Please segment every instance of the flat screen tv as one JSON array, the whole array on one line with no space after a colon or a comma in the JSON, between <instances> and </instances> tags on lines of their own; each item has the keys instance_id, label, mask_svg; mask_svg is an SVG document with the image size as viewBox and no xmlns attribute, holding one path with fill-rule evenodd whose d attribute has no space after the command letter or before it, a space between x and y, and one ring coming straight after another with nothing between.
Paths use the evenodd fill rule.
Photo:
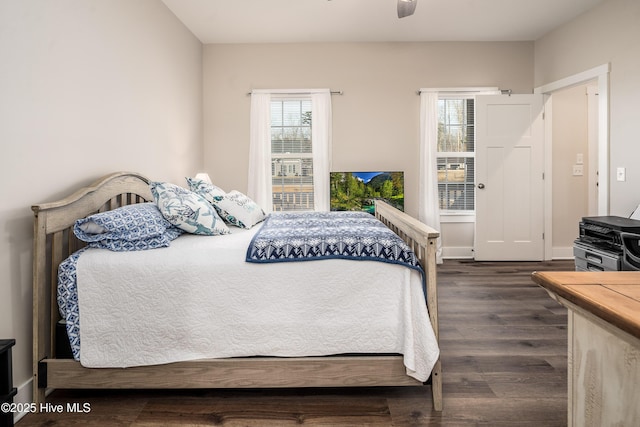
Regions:
<instances>
[{"instance_id":1,"label":"flat screen tv","mask_svg":"<svg viewBox=\"0 0 640 427\"><path fill-rule=\"evenodd\" d=\"M400 171L388 172L330 172L330 210L335 211L365 211L373 214L375 209L374 202L377 198L383 200L404 212L404 173Z\"/></svg>"}]
</instances>

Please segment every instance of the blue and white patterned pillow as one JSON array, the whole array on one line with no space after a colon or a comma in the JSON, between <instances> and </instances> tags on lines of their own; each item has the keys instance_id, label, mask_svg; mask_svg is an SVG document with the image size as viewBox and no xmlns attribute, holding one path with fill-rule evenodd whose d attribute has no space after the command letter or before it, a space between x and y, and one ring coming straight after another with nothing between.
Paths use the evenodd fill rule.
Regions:
<instances>
[{"instance_id":1,"label":"blue and white patterned pillow","mask_svg":"<svg viewBox=\"0 0 640 427\"><path fill-rule=\"evenodd\" d=\"M194 192L204 197L209 203L213 204L216 197L224 197L226 194L226 192L220 188L210 183L203 180L192 178L187 177L186 179L189 189Z\"/></svg>"},{"instance_id":2,"label":"blue and white patterned pillow","mask_svg":"<svg viewBox=\"0 0 640 427\"><path fill-rule=\"evenodd\" d=\"M79 240L87 242L90 247L104 248L114 251L124 251L143 250L169 246L170 242L179 236L182 232L165 219L154 203L140 203L125 206L109 211L96 214L77 220L74 226L74 233Z\"/></svg>"},{"instance_id":3,"label":"blue and white patterned pillow","mask_svg":"<svg viewBox=\"0 0 640 427\"><path fill-rule=\"evenodd\" d=\"M118 239L89 243L90 247L106 249L117 252L136 251L154 249L168 247L172 241L185 232L175 227L167 228L164 233L157 236L147 238L133 241Z\"/></svg>"},{"instance_id":4,"label":"blue and white patterned pillow","mask_svg":"<svg viewBox=\"0 0 640 427\"><path fill-rule=\"evenodd\" d=\"M214 197L213 204L220 215L224 220L238 227L248 229L264 220L266 216L262 208L249 197L238 191L233 190L221 197Z\"/></svg>"},{"instance_id":5,"label":"blue and white patterned pillow","mask_svg":"<svg viewBox=\"0 0 640 427\"><path fill-rule=\"evenodd\" d=\"M185 231L193 234L208 235L216 235L227 234L230 232L227 226L217 213L210 203L198 194L174 184L162 182L150 182L150 189L155 201L163 216L171 223L177 227Z\"/></svg>"}]
</instances>

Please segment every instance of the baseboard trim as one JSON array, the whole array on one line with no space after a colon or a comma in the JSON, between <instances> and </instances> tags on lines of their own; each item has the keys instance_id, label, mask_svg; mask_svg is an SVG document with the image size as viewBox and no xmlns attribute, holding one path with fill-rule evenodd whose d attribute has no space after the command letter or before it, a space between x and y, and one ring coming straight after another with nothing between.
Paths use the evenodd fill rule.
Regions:
<instances>
[{"instance_id":1,"label":"baseboard trim","mask_svg":"<svg viewBox=\"0 0 640 427\"><path fill-rule=\"evenodd\" d=\"M443 259L474 259L474 247L442 247L442 255ZM574 260L573 247L553 247L551 260Z\"/></svg>"},{"instance_id":2,"label":"baseboard trim","mask_svg":"<svg viewBox=\"0 0 640 427\"><path fill-rule=\"evenodd\" d=\"M574 259L573 248L574 247L553 247L552 250L552 259L555 260L563 260Z\"/></svg>"},{"instance_id":3,"label":"baseboard trim","mask_svg":"<svg viewBox=\"0 0 640 427\"><path fill-rule=\"evenodd\" d=\"M33 377L21 385L17 387L17 393L14 397L13 401L16 403L24 404L27 408L29 404L35 403L33 401ZM15 424L26 415L30 412L16 412L14 415L14 424Z\"/></svg>"},{"instance_id":4,"label":"baseboard trim","mask_svg":"<svg viewBox=\"0 0 640 427\"><path fill-rule=\"evenodd\" d=\"M442 247L442 255L443 259L473 259L474 255L473 248L471 247Z\"/></svg>"}]
</instances>

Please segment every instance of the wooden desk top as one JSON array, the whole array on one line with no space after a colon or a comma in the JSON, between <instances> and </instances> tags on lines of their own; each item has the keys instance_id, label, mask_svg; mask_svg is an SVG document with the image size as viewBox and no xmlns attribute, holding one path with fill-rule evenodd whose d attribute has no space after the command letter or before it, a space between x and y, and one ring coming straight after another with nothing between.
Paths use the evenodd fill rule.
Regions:
<instances>
[{"instance_id":1,"label":"wooden desk top","mask_svg":"<svg viewBox=\"0 0 640 427\"><path fill-rule=\"evenodd\" d=\"M534 272L532 276L533 281L549 291L570 302L582 308L635 337L640 339L640 272L623 271L625 272Z\"/></svg>"}]
</instances>

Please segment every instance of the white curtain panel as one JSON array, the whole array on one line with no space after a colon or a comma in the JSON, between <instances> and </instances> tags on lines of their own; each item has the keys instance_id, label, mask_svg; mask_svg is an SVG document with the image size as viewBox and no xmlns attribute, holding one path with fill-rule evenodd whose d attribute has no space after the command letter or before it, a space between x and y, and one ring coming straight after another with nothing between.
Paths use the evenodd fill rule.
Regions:
<instances>
[{"instance_id":1,"label":"white curtain panel","mask_svg":"<svg viewBox=\"0 0 640 427\"><path fill-rule=\"evenodd\" d=\"M419 154L420 158L419 185L419 204L418 219L427 225L439 231L441 230L440 223L440 214L438 192L437 161L438 113L438 92L430 91L421 91L420 128L420 149ZM437 262L442 263L442 240L440 236L437 240Z\"/></svg>"},{"instance_id":2,"label":"white curtain panel","mask_svg":"<svg viewBox=\"0 0 640 427\"><path fill-rule=\"evenodd\" d=\"M248 177L248 190L247 195L257 203L267 214L273 210L272 191L271 152L271 136L270 132L271 122L270 107L271 95L268 93L252 93L251 97L250 120L250 143Z\"/></svg>"},{"instance_id":3,"label":"white curtain panel","mask_svg":"<svg viewBox=\"0 0 640 427\"><path fill-rule=\"evenodd\" d=\"M332 124L331 94L329 89L275 89L273 90L253 90L251 96L250 129L250 150L248 182L248 195L268 213L273 210L271 165L270 104L272 94L289 94L294 95L307 94L311 95L313 120L312 126L313 175L314 191L314 210L319 211L330 211L329 174L331 167L331 146Z\"/></svg>"},{"instance_id":4,"label":"white curtain panel","mask_svg":"<svg viewBox=\"0 0 640 427\"><path fill-rule=\"evenodd\" d=\"M324 89L312 93L312 114L313 116L312 125L313 172L315 211L330 211L330 180L329 173L331 169L332 118L331 99L331 94L329 89Z\"/></svg>"}]
</instances>

